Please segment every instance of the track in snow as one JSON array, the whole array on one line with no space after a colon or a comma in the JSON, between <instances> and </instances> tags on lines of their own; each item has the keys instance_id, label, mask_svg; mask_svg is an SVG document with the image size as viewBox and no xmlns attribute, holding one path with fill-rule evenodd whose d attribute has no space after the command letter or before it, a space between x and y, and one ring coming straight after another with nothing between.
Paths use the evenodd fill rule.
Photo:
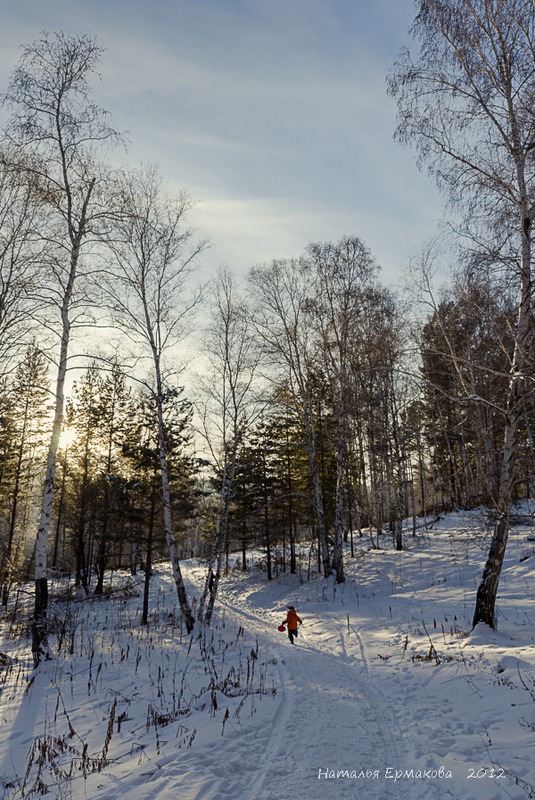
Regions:
<instances>
[{"instance_id":1,"label":"track in snow","mask_svg":"<svg viewBox=\"0 0 535 800\"><path fill-rule=\"evenodd\" d=\"M389 706L370 677L364 644L356 628L344 631L341 624L336 632L331 621L320 617L307 617L296 646L292 646L285 635L275 633L281 614L264 613L260 619L258 611L248 608L243 597L239 600L241 607L237 607L235 598L220 597L227 613L258 636L262 650L277 659L281 680L282 696L272 724L249 756L257 759L255 776L241 796L245 800L325 800L335 798L383 799L388 788L384 781L385 769L405 769L405 759L402 737ZM346 770L370 777L324 779L323 774ZM404 799L409 787L397 783L396 798ZM334 634L337 639L335 651L324 649ZM311 642L321 642L320 648Z\"/></svg>"}]
</instances>

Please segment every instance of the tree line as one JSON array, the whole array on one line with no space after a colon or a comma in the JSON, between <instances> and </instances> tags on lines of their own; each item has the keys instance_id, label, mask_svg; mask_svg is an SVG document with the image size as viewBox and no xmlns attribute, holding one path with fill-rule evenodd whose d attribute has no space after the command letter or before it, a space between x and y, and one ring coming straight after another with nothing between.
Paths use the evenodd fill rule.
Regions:
<instances>
[{"instance_id":1,"label":"tree line","mask_svg":"<svg viewBox=\"0 0 535 800\"><path fill-rule=\"evenodd\" d=\"M308 541L311 566L342 583L345 553L353 554L354 537L369 536L373 548L387 532L396 548L403 549L404 523L454 508L488 504L495 520L491 549L476 600L475 621L495 625L495 600L513 501L533 494L533 325L531 275L531 224L533 213L533 4L516 0L421 0L412 33L420 46L416 60L406 52L392 70L388 87L399 103L399 139L415 144L460 211L462 247L447 265L452 276L444 290L435 289L437 253L426 247L415 265L414 296L410 302L381 283L378 264L359 236L308 245L300 256L255 266L242 281L223 267L204 288L197 276L205 244L189 226L192 203L186 194L170 196L156 168L118 169L106 150L122 142L105 112L93 103L90 83L102 54L93 38L48 34L24 49L3 99L8 116L0 146L0 350L3 364L0 391L0 584L5 605L14 584L34 574L33 663L48 657L48 583L51 574L71 574L76 589L103 593L106 570L126 567L145 570L144 623L152 560L169 557L186 628L210 622L221 577L233 558L245 569L252 549L263 548L268 580L275 570L297 571L299 542ZM194 555L205 559L208 571L199 607L194 614L181 576L180 559ZM196 319L195 372L185 364L186 341Z\"/></svg>"}]
</instances>

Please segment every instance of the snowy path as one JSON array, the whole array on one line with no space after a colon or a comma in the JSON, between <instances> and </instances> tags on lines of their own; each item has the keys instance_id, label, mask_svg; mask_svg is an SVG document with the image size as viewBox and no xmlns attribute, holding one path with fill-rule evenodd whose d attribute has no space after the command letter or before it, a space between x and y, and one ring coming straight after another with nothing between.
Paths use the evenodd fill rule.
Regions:
<instances>
[{"instance_id":1,"label":"snowy path","mask_svg":"<svg viewBox=\"0 0 535 800\"><path fill-rule=\"evenodd\" d=\"M239 608L235 597L224 601L228 613L254 633L278 662L283 693L274 721L248 756L256 762L256 775L242 796L244 800L281 800L303 798L310 800L365 797L369 800L385 797L384 775L387 769L405 769L402 735L388 702L371 678L362 640L355 629L334 631L331 620L316 615L307 619L300 632L297 645L291 646L285 634L275 631L283 612L255 611L242 596ZM397 784L396 796L403 800L407 788ZM323 777L345 772L349 773L348 777Z\"/></svg>"},{"instance_id":2,"label":"snowy path","mask_svg":"<svg viewBox=\"0 0 535 800\"><path fill-rule=\"evenodd\" d=\"M535 738L535 626L531 620L535 589L532 559L525 559L525 543L520 537L504 575L501 602L504 631L478 628L468 634L467 596L478 570L475 559L452 557L452 541L447 528L444 536L418 542L405 552L373 551L349 564L344 586L320 579L285 574L268 581L260 570L231 570L222 582L213 625L190 638L183 634L171 570L161 567L151 585L151 626L138 629L140 602L137 593L118 593L115 599L57 607L58 619L69 619L76 647L73 659L66 652L45 665L33 679L24 638L13 667L0 674L0 709L4 735L0 739L0 794L3 800L20 800L25 774L30 788L42 777L52 800L74 797L90 800L306 800L410 800L522 800L535 795L535 774L532 757ZM304 620L296 647L277 628L291 602ZM205 576L205 568L193 562L183 565L189 598L197 598ZM1 652L11 646L7 623ZM458 543L466 548L465 526L461 527Z\"/></svg>"},{"instance_id":3,"label":"snowy path","mask_svg":"<svg viewBox=\"0 0 535 800\"><path fill-rule=\"evenodd\" d=\"M245 628L258 639L261 660L275 660L281 683L274 699L264 698L259 702L261 725L254 716L249 726L244 718L238 737L221 736L201 751L193 748L159 758L143 775L131 776L135 800L225 800L324 800L361 798L376 800L385 796L384 770L405 768L401 733L389 704L370 677L364 646L355 629L336 629L337 623L316 614L307 615L296 646L290 645L287 636L276 630L283 611L265 611L263 589L251 605L245 595L223 589L218 605L228 619ZM318 776L344 770L362 777L323 778ZM396 797L405 800L409 787L396 784ZM129 781L123 777L123 792ZM143 789L138 784L141 776L145 785Z\"/></svg>"},{"instance_id":4,"label":"snowy path","mask_svg":"<svg viewBox=\"0 0 535 800\"><path fill-rule=\"evenodd\" d=\"M400 765L399 734L387 720L386 711L377 692L372 690L368 680L360 675L358 667L340 662L337 658L310 648L296 648L282 660L281 669L285 684L280 712L271 733L255 780L246 796L247 800L261 797L265 800L302 797L321 800L328 797L356 797L356 785L366 783L367 798L384 798L382 780L367 779L351 780L341 778L335 781L318 777L332 771L345 770L383 774L386 766Z\"/></svg>"}]
</instances>

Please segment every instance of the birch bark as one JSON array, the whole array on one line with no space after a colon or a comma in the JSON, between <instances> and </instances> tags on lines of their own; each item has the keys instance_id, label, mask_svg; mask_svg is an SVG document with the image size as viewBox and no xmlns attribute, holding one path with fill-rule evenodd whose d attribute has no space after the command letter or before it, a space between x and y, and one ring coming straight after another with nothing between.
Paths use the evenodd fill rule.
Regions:
<instances>
[{"instance_id":1,"label":"birch bark","mask_svg":"<svg viewBox=\"0 0 535 800\"><path fill-rule=\"evenodd\" d=\"M169 366L170 354L187 336L193 313L200 300L200 291L192 287L190 279L197 257L205 245L193 240L193 232L184 225L192 204L185 195L174 198L166 194L156 168L150 168L124 175L122 183L123 209L116 222L114 240L110 245L115 260L105 279L108 302L116 324L136 346L139 363L149 358L154 382L149 383L140 377L154 398L157 416L158 452L160 478L162 494L164 530L179 603L188 633L193 629L195 620L188 599L182 574L173 521L164 412L165 396L181 366Z\"/></svg>"},{"instance_id":2,"label":"birch bark","mask_svg":"<svg viewBox=\"0 0 535 800\"><path fill-rule=\"evenodd\" d=\"M422 157L458 207L465 211L465 229L478 243L487 242L487 256L511 269L518 278L519 299L504 418L503 445L496 510L496 522L489 554L477 594L473 622L496 627L495 601L508 538L510 509L514 496L515 464L520 424L528 377L525 373L529 326L532 315L532 225L535 212L535 175L533 169L533 143L535 139L535 113L533 102L535 91L535 6L528 0L418 0L418 13L412 31L420 46L420 56L415 64L407 51L396 64L389 79L390 92L398 99L399 118L398 137L403 141L415 141Z\"/></svg>"},{"instance_id":3,"label":"birch bark","mask_svg":"<svg viewBox=\"0 0 535 800\"><path fill-rule=\"evenodd\" d=\"M204 350L209 367L208 376L198 375L198 382L201 388L200 404L202 408L203 434L220 478L220 486L213 539L205 584L200 603L199 617L205 624L210 624L223 568L223 557L228 548L230 512L234 491L239 452L249 429L258 418L264 404L257 385L257 372L260 355L260 350L252 335L250 315L233 277L226 269L220 269L212 286L209 319L204 338Z\"/></svg>"},{"instance_id":4,"label":"birch bark","mask_svg":"<svg viewBox=\"0 0 535 800\"><path fill-rule=\"evenodd\" d=\"M87 188L83 202L79 225L75 230L72 219L69 220L69 232L72 243L70 268L61 307L61 341L55 395L53 426L48 451L40 516L35 546L35 600L32 624L32 653L35 668L42 661L50 658L47 633L48 591L47 549L54 495L57 452L63 423L65 400L65 386L71 330L70 309L80 255L81 244L86 233L87 215L95 180L91 179Z\"/></svg>"}]
</instances>

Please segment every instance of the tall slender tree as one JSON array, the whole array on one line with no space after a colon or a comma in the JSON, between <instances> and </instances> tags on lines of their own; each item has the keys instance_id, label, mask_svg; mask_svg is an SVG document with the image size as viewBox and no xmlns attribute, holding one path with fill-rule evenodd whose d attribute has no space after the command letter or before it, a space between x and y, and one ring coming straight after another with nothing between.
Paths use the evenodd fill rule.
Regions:
<instances>
[{"instance_id":1,"label":"tall slender tree","mask_svg":"<svg viewBox=\"0 0 535 800\"><path fill-rule=\"evenodd\" d=\"M153 167L141 172L125 175L123 186L123 215L117 223L113 246L114 264L108 275L106 290L116 323L137 347L143 346L142 355L148 358L154 378L153 384L147 387L152 391L156 409L159 459L165 533L179 602L188 632L193 629L194 619L188 599L181 571L172 515L164 409L166 394L173 389L173 376L180 372L183 362L177 361L177 348L189 331L193 312L200 300L200 292L193 287L191 274L204 243L196 240L193 231L184 225L192 202L184 195L174 199L166 195L160 177Z\"/></svg>"},{"instance_id":2,"label":"tall slender tree","mask_svg":"<svg viewBox=\"0 0 535 800\"><path fill-rule=\"evenodd\" d=\"M200 616L203 622L210 623L222 570L223 558L228 543L230 510L235 488L239 449L249 429L256 419L262 406L256 384L260 350L253 337L250 314L239 292L234 277L225 269L220 269L211 291L210 318L205 335L204 348L208 365L207 376L199 378L202 388L200 403L203 432L217 470L220 485L212 550L209 561L209 569L201 601Z\"/></svg>"},{"instance_id":3,"label":"tall slender tree","mask_svg":"<svg viewBox=\"0 0 535 800\"><path fill-rule=\"evenodd\" d=\"M0 374L5 375L21 351L21 345L26 346L35 326L35 314L41 303L38 293L38 277L39 267L46 255L48 247L40 235L47 222L47 214L38 199L38 180L27 173L22 174L16 165L16 150L5 144L0 149L0 365Z\"/></svg>"},{"instance_id":4,"label":"tall slender tree","mask_svg":"<svg viewBox=\"0 0 535 800\"><path fill-rule=\"evenodd\" d=\"M53 427L45 474L42 506L35 547L35 600L32 649L35 667L48 656L47 633L48 588L47 577L47 544L54 493L56 457L64 413L64 391L72 324L72 309L83 251L98 229L99 221L108 214L102 196L106 173L95 158L98 147L117 141L117 134L108 124L105 113L91 100L89 82L95 71L102 52L93 39L87 35L71 37L61 33L52 34L44 33L41 39L24 47L20 61L13 74L3 103L12 111L6 132L14 159L13 168L37 186L35 190L41 202L51 213L46 235L54 250L47 262L48 271L41 284L59 313L55 328L59 330L59 350Z\"/></svg>"},{"instance_id":5,"label":"tall slender tree","mask_svg":"<svg viewBox=\"0 0 535 800\"><path fill-rule=\"evenodd\" d=\"M320 334L321 347L325 360L327 374L331 376L336 404L337 432L336 455L337 468L336 489L336 506L334 530L333 565L338 583L344 581L343 554L343 544L345 525L346 473L348 447L348 396L349 366L352 340L359 335L358 328L361 314L373 313L374 280L378 268L369 251L358 237L345 237L336 243L314 244L309 247L306 256L312 262L316 295L315 308L316 324Z\"/></svg>"},{"instance_id":6,"label":"tall slender tree","mask_svg":"<svg viewBox=\"0 0 535 800\"><path fill-rule=\"evenodd\" d=\"M95 553L94 562L97 579L95 587L95 594L100 595L103 591L105 571L108 565L109 551L113 536L112 525L114 517L114 489L121 491L126 481L123 452L132 423L134 408L132 392L127 383L126 377L116 361L109 372L102 377L99 395L99 403L102 414L100 425L100 440L101 450L98 477L100 488L100 507L98 523L95 534Z\"/></svg>"},{"instance_id":7,"label":"tall slender tree","mask_svg":"<svg viewBox=\"0 0 535 800\"><path fill-rule=\"evenodd\" d=\"M251 269L249 279L255 305L255 327L270 365L273 377L280 385L284 384L298 404L301 411L305 429L318 538L324 577L332 575L332 564L325 515L325 505L321 482L320 456L317 405L314 401L314 379L316 371L314 355L314 334L311 322L311 315L316 299L313 287L314 274L310 261L305 258L290 260L278 261Z\"/></svg>"},{"instance_id":8,"label":"tall slender tree","mask_svg":"<svg viewBox=\"0 0 535 800\"><path fill-rule=\"evenodd\" d=\"M21 510L33 504L36 478L42 469L46 436L49 432L49 423L50 405L48 365L43 354L33 342L28 348L16 371L9 393L12 425L9 431L13 453L9 499L8 523L7 536L0 562L1 603L7 605L12 578L15 571L15 555L16 549L23 551L26 541L20 541L18 549L16 539L24 532L25 524L20 525L20 517L28 523L28 515L21 515Z\"/></svg>"},{"instance_id":9,"label":"tall slender tree","mask_svg":"<svg viewBox=\"0 0 535 800\"><path fill-rule=\"evenodd\" d=\"M70 471L74 478L71 491L73 496L71 514L72 537L76 561L75 584L84 588L87 594L89 589L90 549L88 530L92 527L91 511L97 491L96 485L100 459L102 454L101 426L103 421L103 415L110 412L102 408L101 399L102 380L96 365L92 363L79 380L74 385L66 410L66 419L69 429L75 432L75 440L71 448L71 459Z\"/></svg>"},{"instance_id":10,"label":"tall slender tree","mask_svg":"<svg viewBox=\"0 0 535 800\"><path fill-rule=\"evenodd\" d=\"M480 244L485 241L489 256L511 268L518 282L518 301L507 396L503 411L503 445L493 538L476 600L473 622L496 626L496 596L507 543L518 436L528 381L526 370L532 315L532 232L535 215L535 166L534 151L535 129L535 10L532 0L419 0L412 32L421 49L416 61L405 51L391 73L389 88L398 101L399 117L398 137L404 142L414 142L439 183L464 212L466 231Z\"/></svg>"}]
</instances>

